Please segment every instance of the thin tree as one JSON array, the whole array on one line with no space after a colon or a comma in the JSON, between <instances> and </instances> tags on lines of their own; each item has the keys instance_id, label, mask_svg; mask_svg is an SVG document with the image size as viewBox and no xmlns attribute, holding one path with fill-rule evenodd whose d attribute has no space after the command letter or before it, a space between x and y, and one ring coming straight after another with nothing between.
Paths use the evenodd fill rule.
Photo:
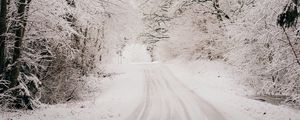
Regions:
<instances>
[{"instance_id":1,"label":"thin tree","mask_svg":"<svg viewBox=\"0 0 300 120\"><path fill-rule=\"evenodd\" d=\"M20 72L21 61L20 60L21 56L22 44L24 36L26 24L27 24L27 13L29 9L29 3L32 1L30 0L17 0L17 21L15 29L15 40L13 56L13 64L10 75L10 87L13 87L18 85L19 84L18 79Z\"/></svg>"},{"instance_id":2,"label":"thin tree","mask_svg":"<svg viewBox=\"0 0 300 120\"><path fill-rule=\"evenodd\" d=\"M285 35L287 39L288 43L288 44L291 48L292 52L295 57L297 64L300 65L300 58L297 54L297 50L294 46L291 40L291 39L287 33L286 29L293 27L296 27L298 20L298 18L300 15L298 11L298 8L299 0L293 0L285 6L284 9L283 13L281 13L278 17L277 21L277 25L281 27L282 28Z\"/></svg>"},{"instance_id":3,"label":"thin tree","mask_svg":"<svg viewBox=\"0 0 300 120\"><path fill-rule=\"evenodd\" d=\"M11 67L11 69L9 72L9 78L8 78L10 82L8 87L11 88L17 87L18 85L22 84L19 80L21 66L22 44L24 36L26 26L27 22L28 13L29 9L29 3L32 1L30 0L16 0L17 9L16 20L14 29L15 39L14 44L13 59ZM32 102L29 94L24 93L20 94L18 92L18 91L16 91L12 93L12 97L13 96L17 98L15 102L15 107L20 108L25 107L28 109L33 109L33 107L31 103ZM21 105L23 104L24 102L26 106ZM23 90L19 91L20 92L23 92L21 91Z\"/></svg>"},{"instance_id":4,"label":"thin tree","mask_svg":"<svg viewBox=\"0 0 300 120\"><path fill-rule=\"evenodd\" d=\"M7 0L1 0L0 17L0 76L5 70L5 58L6 60L5 53L5 49L6 45L5 47L6 36L5 34L7 30L6 18L7 14Z\"/></svg>"}]
</instances>

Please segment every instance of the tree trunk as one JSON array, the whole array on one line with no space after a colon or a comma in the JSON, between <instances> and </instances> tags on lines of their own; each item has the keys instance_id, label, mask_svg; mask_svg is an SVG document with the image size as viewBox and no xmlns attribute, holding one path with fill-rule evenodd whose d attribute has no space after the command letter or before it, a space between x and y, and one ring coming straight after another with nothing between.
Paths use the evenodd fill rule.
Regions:
<instances>
[{"instance_id":1,"label":"tree trunk","mask_svg":"<svg viewBox=\"0 0 300 120\"><path fill-rule=\"evenodd\" d=\"M283 30L283 31L287 39L288 43L291 48L292 52L295 57L297 64L300 65L300 59L297 54L296 51L296 50L293 45L289 36L287 33L285 28L283 27L282 26Z\"/></svg>"},{"instance_id":2,"label":"tree trunk","mask_svg":"<svg viewBox=\"0 0 300 120\"><path fill-rule=\"evenodd\" d=\"M29 6L28 6L31 0L18 0L17 3L17 9L18 7L17 16L17 21L15 31L15 40L13 56L13 64L10 75L10 87L14 87L18 85L19 84L18 79L20 73L21 61L20 62L21 55L22 43L25 31L27 19L27 13L29 9Z\"/></svg>"},{"instance_id":3,"label":"tree trunk","mask_svg":"<svg viewBox=\"0 0 300 120\"><path fill-rule=\"evenodd\" d=\"M5 34L7 30L6 18L7 14L7 0L1 0L0 17L0 76L3 72L4 74L5 68L5 59L6 61L5 53L5 49L6 45L5 47L6 36Z\"/></svg>"},{"instance_id":4,"label":"tree trunk","mask_svg":"<svg viewBox=\"0 0 300 120\"><path fill-rule=\"evenodd\" d=\"M17 10L16 19L15 31L15 41L14 46L12 66L10 71L9 72L9 78L8 78L10 81L9 88L12 88L17 86L21 84L21 83L18 78L19 78L22 60L21 62L20 58L21 60L22 50L22 44L24 36L26 26L27 22L27 18L29 9L29 3L32 1L30 0L16 0ZM13 102L16 104L12 107L17 108L22 108L26 107L28 109L32 110L34 105L33 106L33 102L30 93L25 92L27 88L19 88L22 90L14 90L12 93L12 95L17 99Z\"/></svg>"}]
</instances>

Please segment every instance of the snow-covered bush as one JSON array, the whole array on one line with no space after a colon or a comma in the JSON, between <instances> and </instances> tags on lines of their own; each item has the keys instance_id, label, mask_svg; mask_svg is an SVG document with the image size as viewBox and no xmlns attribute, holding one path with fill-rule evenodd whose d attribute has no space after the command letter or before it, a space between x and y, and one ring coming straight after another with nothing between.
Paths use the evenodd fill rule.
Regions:
<instances>
[{"instance_id":1,"label":"snow-covered bush","mask_svg":"<svg viewBox=\"0 0 300 120\"><path fill-rule=\"evenodd\" d=\"M27 11L28 17L23 42L21 48L22 50L20 60L20 74L18 79L19 85L11 88L7 85L11 82L9 78L5 77L1 77L0 88L0 101L1 107L14 106L11 104L26 102L26 100L30 100L30 104L38 104L40 100L45 103L54 104L52 103L65 102L77 98L77 91L79 91L85 83L85 81L81 80L81 77L90 73L102 59L101 55L103 51L104 22L107 14L104 8L105 3L103 1L91 0L50 0L35 0L30 3L28 13ZM6 69L8 72L15 63L11 63L15 45L14 27L17 22L15 15L17 8L15 4L19 2L12 0L14 1L10 1L7 18L8 18L8 31L6 43L7 49L7 67ZM25 100L19 102L16 96L21 96L21 99ZM7 90L3 89L6 85L9 89ZM23 99L22 95L29 98ZM23 109L27 107L19 107Z\"/></svg>"},{"instance_id":2,"label":"snow-covered bush","mask_svg":"<svg viewBox=\"0 0 300 120\"><path fill-rule=\"evenodd\" d=\"M162 59L171 59L180 56L190 60L205 59L215 60L216 59L224 59L224 55L227 51L227 43L224 39L225 35L224 26L223 20L227 20L229 18L221 8L215 6L220 3L217 1L206 1L180 0L178 1L174 0L170 0L161 3L158 7L158 11L151 11L146 18L148 21L147 25L150 26L147 35L151 37L146 38L147 43L154 44L152 49L157 49L156 53L166 58L159 57Z\"/></svg>"},{"instance_id":3,"label":"snow-covered bush","mask_svg":"<svg viewBox=\"0 0 300 120\"><path fill-rule=\"evenodd\" d=\"M292 28L285 31L279 26L277 26L277 17L282 13L285 6L291 2L290 0L278 1L260 0L262 1L254 1L244 6L239 13L234 15L235 19L233 22L226 25L228 30L227 34L233 46L228 56L230 63L240 67L243 70L249 73L250 77L246 82L257 90L257 94L283 96L288 97L287 102L296 103L299 105L300 85L299 81L300 77L300 65L298 64L292 49L293 47L296 51L300 51L298 30L297 27ZM249 1L245 0L244 2L246 3ZM295 53L299 56L299 52ZM289 38L292 46L289 43Z\"/></svg>"},{"instance_id":4,"label":"snow-covered bush","mask_svg":"<svg viewBox=\"0 0 300 120\"><path fill-rule=\"evenodd\" d=\"M29 18L28 31L26 36L28 40L26 41L24 46L26 53L24 56L29 62L30 66L34 67L33 71L36 73L43 84L42 97L42 102L49 103L65 102L76 97L76 92L84 82L80 80L80 77L89 73L96 65L95 63L99 62L103 43L102 34L105 15L101 1L89 0L82 1L58 0L47 1L43 0L37 0L32 2Z\"/></svg>"}]
</instances>

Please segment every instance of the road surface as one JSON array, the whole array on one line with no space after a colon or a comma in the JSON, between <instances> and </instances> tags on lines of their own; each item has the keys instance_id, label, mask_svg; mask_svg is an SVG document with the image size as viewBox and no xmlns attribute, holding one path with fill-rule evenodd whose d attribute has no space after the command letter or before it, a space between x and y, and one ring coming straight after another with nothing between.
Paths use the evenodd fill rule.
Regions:
<instances>
[{"instance_id":1,"label":"road surface","mask_svg":"<svg viewBox=\"0 0 300 120\"><path fill-rule=\"evenodd\" d=\"M166 65L160 64L147 64L144 68L145 82L146 82L145 86L143 99L135 110L126 120L225 120L224 118L209 102L204 100L195 93L190 89L180 82L176 77L169 69Z\"/></svg>"}]
</instances>

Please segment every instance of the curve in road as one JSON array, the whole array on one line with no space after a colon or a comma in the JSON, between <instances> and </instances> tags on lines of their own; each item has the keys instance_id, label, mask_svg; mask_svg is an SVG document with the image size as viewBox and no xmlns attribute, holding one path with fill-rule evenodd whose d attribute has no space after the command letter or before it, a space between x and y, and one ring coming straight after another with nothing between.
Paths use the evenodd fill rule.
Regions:
<instances>
[{"instance_id":1,"label":"curve in road","mask_svg":"<svg viewBox=\"0 0 300 120\"><path fill-rule=\"evenodd\" d=\"M126 120L225 120L223 116L210 104L204 100L191 90L181 83L169 69L167 66L160 65L156 64L151 64L146 67L144 71L146 83L145 90L144 89L145 94L144 98L135 110Z\"/></svg>"}]
</instances>

